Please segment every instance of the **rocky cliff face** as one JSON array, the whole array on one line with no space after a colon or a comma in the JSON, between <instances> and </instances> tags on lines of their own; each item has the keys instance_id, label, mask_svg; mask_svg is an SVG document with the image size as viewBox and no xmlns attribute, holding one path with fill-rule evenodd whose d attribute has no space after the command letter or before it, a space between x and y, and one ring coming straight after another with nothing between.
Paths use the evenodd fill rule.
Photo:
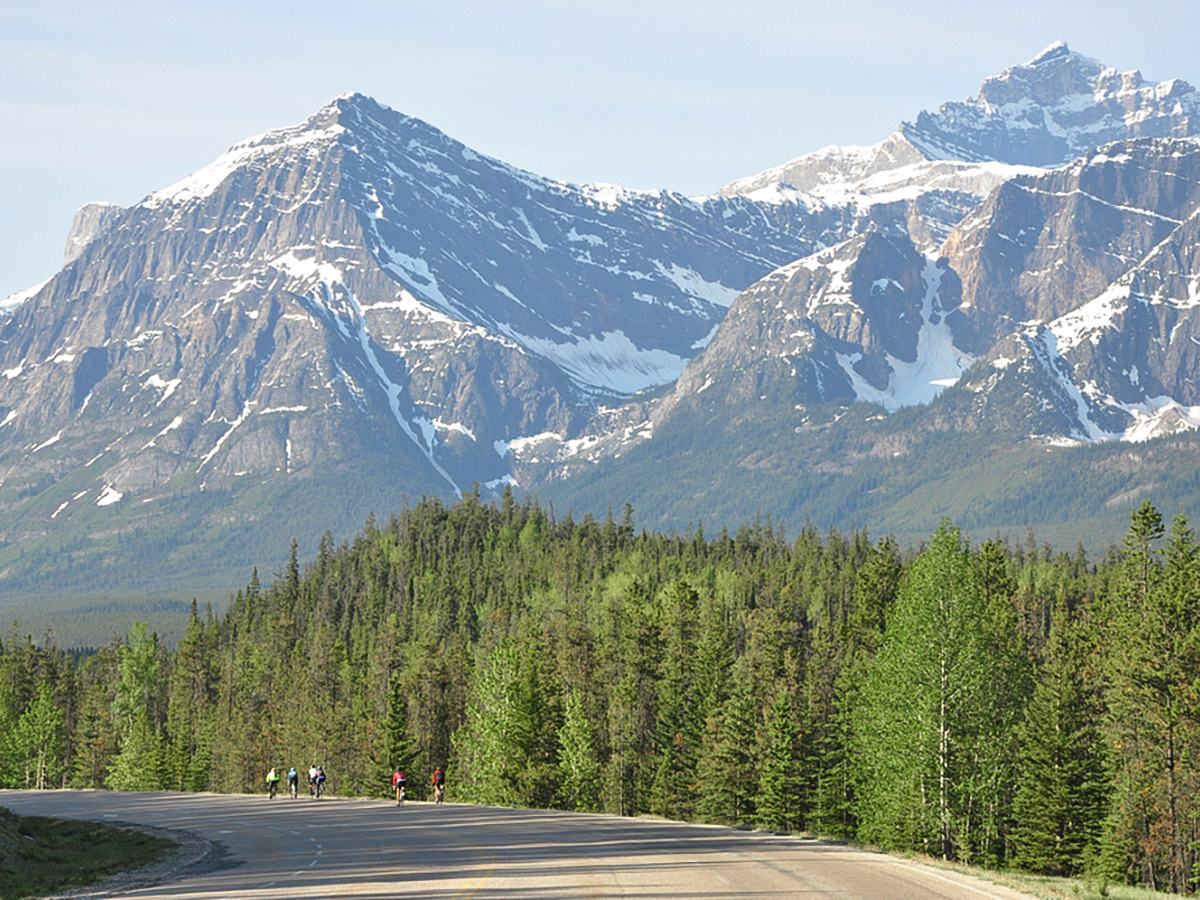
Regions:
<instances>
[{"instance_id":1,"label":"rocky cliff face","mask_svg":"<svg viewBox=\"0 0 1200 900\"><path fill-rule=\"evenodd\" d=\"M780 268L740 295L712 343L688 366L669 392L644 410L645 425L587 448L582 458L598 460L677 428L707 427L732 432L749 419L769 420L778 431L805 428L817 407L847 408L863 401L889 413L912 407L915 412L894 423L882 415L870 429L881 444L893 445L897 428L915 434L956 429L991 433L1014 447L1028 441L1056 444L1135 440L1200 428L1200 344L1194 338L1199 319L1200 142L1141 138L1100 148L1067 167L1016 178L1000 186L961 223L940 253L921 254L906 237L872 231Z\"/></svg>"},{"instance_id":2,"label":"rocky cliff face","mask_svg":"<svg viewBox=\"0 0 1200 900\"><path fill-rule=\"evenodd\" d=\"M974 99L943 104L936 112L922 112L913 123L904 123L900 132L927 157L961 160L1000 160L1008 163L1051 167L1065 164L1098 145L1138 137L1184 137L1196 134L1200 116L1200 92L1180 79L1151 85L1136 71L1119 73L1097 61L1070 50L1064 42L1056 42L1027 63L986 79Z\"/></svg>"},{"instance_id":3,"label":"rocky cliff face","mask_svg":"<svg viewBox=\"0 0 1200 900\"><path fill-rule=\"evenodd\" d=\"M161 498L302 480L350 466L414 492L457 492L477 482L496 487L513 477L511 448L544 435L570 441L602 401L671 382L712 335L736 294L778 265L879 221L903 229L894 211L831 206L800 195L764 203L741 197L686 198L676 194L561 184L477 154L426 124L353 94L333 101L304 123L244 141L201 171L125 210L92 204L72 225L66 268L19 302L0 328L0 503L9 513L0 541L53 532L80 510L130 510Z\"/></svg>"},{"instance_id":4,"label":"rocky cliff face","mask_svg":"<svg viewBox=\"0 0 1200 900\"><path fill-rule=\"evenodd\" d=\"M606 463L650 484L674 461L700 462L715 486L730 470L769 471L803 486L815 473L851 471L857 459L902 459L931 434L989 434L997 447L1136 440L1200 425L1195 331L1200 145L1185 137L1133 137L1190 132L1195 92L1181 82L1152 87L1057 46L985 83L976 99L923 114L874 148L828 148L703 197L554 182L478 154L430 126L355 94L335 99L303 123L241 142L208 167L126 209L90 205L73 223L64 270L46 284L9 300L0 331L0 579L34 540L48 548L61 533L118 559L111 536L192 520L209 532L304 501L337 528L357 527L368 507L393 508L403 494L546 485ZM854 454L824 440L851 410L860 421ZM1045 169L1101 133L1121 138L1057 169ZM322 501L303 497L320 483Z\"/></svg>"},{"instance_id":5,"label":"rocky cliff face","mask_svg":"<svg viewBox=\"0 0 1200 900\"><path fill-rule=\"evenodd\" d=\"M110 203L89 203L79 209L73 217L68 234L64 251L64 265L70 263L79 257L84 247L93 240L116 220L122 211L118 205Z\"/></svg>"}]
</instances>

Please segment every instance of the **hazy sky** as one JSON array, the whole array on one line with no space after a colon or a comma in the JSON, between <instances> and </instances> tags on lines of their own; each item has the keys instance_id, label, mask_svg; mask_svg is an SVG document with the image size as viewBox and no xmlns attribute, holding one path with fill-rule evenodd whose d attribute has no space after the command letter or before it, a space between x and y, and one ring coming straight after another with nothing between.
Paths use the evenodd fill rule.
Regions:
<instances>
[{"instance_id":1,"label":"hazy sky","mask_svg":"<svg viewBox=\"0 0 1200 900\"><path fill-rule=\"evenodd\" d=\"M1121 70L1137 68L1153 81L1176 77L1200 84L1200 4L1193 0L1062 2L1047 0L958 3L656 0L416 0L285 1L46 0L0 6L0 199L0 299L57 272L73 210L94 199L130 204L208 163L241 138L301 121L333 96L359 90L402 112L424 119L473 148L535 172L574 182L597 181L699 194L828 144L874 144L923 108L974 95L983 77L1027 60L1056 39Z\"/></svg>"}]
</instances>

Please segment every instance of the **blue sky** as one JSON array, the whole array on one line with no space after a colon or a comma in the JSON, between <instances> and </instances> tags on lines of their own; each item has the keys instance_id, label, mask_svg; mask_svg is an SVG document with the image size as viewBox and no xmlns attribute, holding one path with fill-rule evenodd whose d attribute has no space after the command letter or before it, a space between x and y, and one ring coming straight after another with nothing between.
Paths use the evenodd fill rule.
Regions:
<instances>
[{"instance_id":1,"label":"blue sky","mask_svg":"<svg viewBox=\"0 0 1200 900\"><path fill-rule=\"evenodd\" d=\"M239 139L302 120L332 97L353 89L427 121L479 151L544 175L577 182L593 181L698 194L828 144L873 144L922 109L973 95L983 77L1027 60L1056 39L1121 70L1137 68L1153 81L1176 77L1200 84L1200 5L1191 0L929 4L760 0L667 2L612 0L490 0L291 2L48 1L6 4L0 10L0 156L0 298L57 272L70 219L78 206L97 199L129 205L206 164Z\"/></svg>"}]
</instances>

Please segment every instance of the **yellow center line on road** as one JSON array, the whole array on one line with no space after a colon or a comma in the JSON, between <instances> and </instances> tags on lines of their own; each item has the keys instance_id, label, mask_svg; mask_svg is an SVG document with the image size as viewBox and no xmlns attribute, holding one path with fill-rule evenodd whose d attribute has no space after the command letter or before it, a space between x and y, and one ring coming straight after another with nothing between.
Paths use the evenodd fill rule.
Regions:
<instances>
[{"instance_id":1,"label":"yellow center line on road","mask_svg":"<svg viewBox=\"0 0 1200 900\"><path fill-rule=\"evenodd\" d=\"M478 891L488 882L494 873L498 860L497 856L493 850L471 839L455 834L446 834L446 839L461 845L465 845L486 855L490 860L487 866L487 870L476 884L463 892L455 893L453 897L460 897L466 900L475 896Z\"/></svg>"}]
</instances>

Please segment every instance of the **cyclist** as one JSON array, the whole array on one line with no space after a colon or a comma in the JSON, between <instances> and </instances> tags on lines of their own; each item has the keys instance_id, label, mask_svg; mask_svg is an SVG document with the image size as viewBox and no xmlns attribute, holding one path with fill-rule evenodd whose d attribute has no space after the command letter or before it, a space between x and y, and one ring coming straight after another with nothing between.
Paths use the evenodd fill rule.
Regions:
<instances>
[{"instance_id":1,"label":"cyclist","mask_svg":"<svg viewBox=\"0 0 1200 900\"><path fill-rule=\"evenodd\" d=\"M392 777L392 784L396 794L397 806L402 806L405 798L407 782L407 773L402 769L397 767Z\"/></svg>"},{"instance_id":2,"label":"cyclist","mask_svg":"<svg viewBox=\"0 0 1200 900\"><path fill-rule=\"evenodd\" d=\"M432 775L431 782L434 788L435 798L435 803L439 804L443 803L445 790L445 774L442 768L438 767Z\"/></svg>"},{"instance_id":3,"label":"cyclist","mask_svg":"<svg viewBox=\"0 0 1200 900\"><path fill-rule=\"evenodd\" d=\"M298 770L293 766L289 768L288 777L288 784L291 798L296 800L298 793Z\"/></svg>"},{"instance_id":4,"label":"cyclist","mask_svg":"<svg viewBox=\"0 0 1200 900\"><path fill-rule=\"evenodd\" d=\"M317 765L316 770L317 772L315 782L315 795L318 799L323 795L326 779L326 775L323 766Z\"/></svg>"},{"instance_id":5,"label":"cyclist","mask_svg":"<svg viewBox=\"0 0 1200 900\"><path fill-rule=\"evenodd\" d=\"M276 794L280 779L280 775L275 767L272 767L266 776L269 792L269 799L274 799Z\"/></svg>"}]
</instances>

